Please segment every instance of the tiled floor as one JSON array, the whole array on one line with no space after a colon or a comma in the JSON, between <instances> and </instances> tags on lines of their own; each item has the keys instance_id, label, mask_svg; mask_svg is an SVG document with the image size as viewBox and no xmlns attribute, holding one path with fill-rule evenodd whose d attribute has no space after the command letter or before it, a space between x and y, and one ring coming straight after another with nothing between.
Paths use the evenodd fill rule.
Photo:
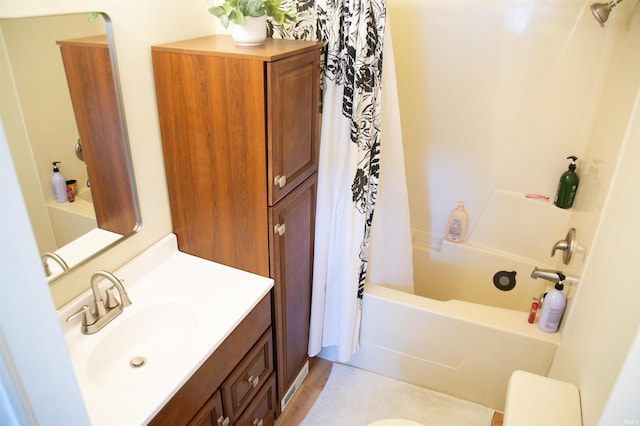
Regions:
<instances>
[{"instance_id":1,"label":"tiled floor","mask_svg":"<svg viewBox=\"0 0 640 426\"><path fill-rule=\"evenodd\" d=\"M297 426L305 417L315 402L325 385L331 372L332 362L320 358L312 358L310 361L310 370L308 375L290 402L286 410L275 422L275 426ZM502 426L503 422L503 413L495 412L490 426Z\"/></svg>"}]
</instances>

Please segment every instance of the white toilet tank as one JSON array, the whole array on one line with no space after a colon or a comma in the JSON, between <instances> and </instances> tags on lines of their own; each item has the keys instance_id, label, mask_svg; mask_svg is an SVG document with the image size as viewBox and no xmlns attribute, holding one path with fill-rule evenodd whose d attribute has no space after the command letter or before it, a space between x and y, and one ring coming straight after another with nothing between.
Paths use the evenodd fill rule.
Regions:
<instances>
[{"instance_id":1,"label":"white toilet tank","mask_svg":"<svg viewBox=\"0 0 640 426\"><path fill-rule=\"evenodd\" d=\"M582 426L580 399L578 388L572 384L523 371L517 370L511 376L508 386L503 426L578 426Z\"/></svg>"}]
</instances>

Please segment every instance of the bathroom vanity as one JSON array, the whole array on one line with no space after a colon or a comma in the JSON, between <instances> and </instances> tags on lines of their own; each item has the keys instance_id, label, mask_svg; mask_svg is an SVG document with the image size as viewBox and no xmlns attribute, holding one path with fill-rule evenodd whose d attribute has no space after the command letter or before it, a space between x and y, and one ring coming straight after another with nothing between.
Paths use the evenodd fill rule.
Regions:
<instances>
[{"instance_id":1,"label":"bathroom vanity","mask_svg":"<svg viewBox=\"0 0 640 426\"><path fill-rule=\"evenodd\" d=\"M198 425L252 424L273 425L275 417L276 401L275 376L273 372L273 353L271 323L270 299L267 295L246 317L152 420L149 425L172 425L183 424Z\"/></svg>"},{"instance_id":2,"label":"bathroom vanity","mask_svg":"<svg viewBox=\"0 0 640 426\"><path fill-rule=\"evenodd\" d=\"M77 315L67 322L67 318L91 304L92 291L88 290L58 311L60 324L81 391L92 425L130 425L137 424L169 425L184 424L213 425L236 424L273 424L276 410L276 395L273 356L271 296L272 280L202 259L178 251L175 235L170 234L114 273L125 288L132 303L100 330L92 334L82 334L81 319ZM100 283L102 295L110 284L107 280Z\"/></svg>"},{"instance_id":3,"label":"bathroom vanity","mask_svg":"<svg viewBox=\"0 0 640 426\"><path fill-rule=\"evenodd\" d=\"M292 385L306 365L310 309L318 154L320 58L321 42L268 39L262 46L240 47L228 36L218 35L154 46L152 53L158 107L173 227L180 251L274 279L273 299L275 360L277 376L278 402L292 395Z\"/></svg>"}]
</instances>

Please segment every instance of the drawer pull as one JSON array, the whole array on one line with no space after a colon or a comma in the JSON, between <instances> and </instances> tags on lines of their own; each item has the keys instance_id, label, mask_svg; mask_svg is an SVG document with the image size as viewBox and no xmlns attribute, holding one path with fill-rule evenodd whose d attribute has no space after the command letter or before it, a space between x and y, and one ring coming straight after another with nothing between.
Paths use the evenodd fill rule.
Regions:
<instances>
[{"instance_id":1,"label":"drawer pull","mask_svg":"<svg viewBox=\"0 0 640 426\"><path fill-rule=\"evenodd\" d=\"M286 225L284 224L278 224L274 226L274 233L276 233L281 236L284 235L284 234L286 230Z\"/></svg>"},{"instance_id":2,"label":"drawer pull","mask_svg":"<svg viewBox=\"0 0 640 426\"><path fill-rule=\"evenodd\" d=\"M229 417L224 418L223 415L222 417L221 415L217 421L218 426L228 426L229 424Z\"/></svg>"},{"instance_id":3,"label":"drawer pull","mask_svg":"<svg viewBox=\"0 0 640 426\"><path fill-rule=\"evenodd\" d=\"M253 425L256 426L263 426L263 419L257 419L257 418L253 421Z\"/></svg>"},{"instance_id":4,"label":"drawer pull","mask_svg":"<svg viewBox=\"0 0 640 426\"><path fill-rule=\"evenodd\" d=\"M248 380L249 384L254 388L258 386L259 382L259 376L255 376L255 378L253 375L248 378Z\"/></svg>"},{"instance_id":5,"label":"drawer pull","mask_svg":"<svg viewBox=\"0 0 640 426\"><path fill-rule=\"evenodd\" d=\"M274 184L278 186L279 188L283 188L286 184L286 175L281 176L279 175L274 178Z\"/></svg>"}]
</instances>

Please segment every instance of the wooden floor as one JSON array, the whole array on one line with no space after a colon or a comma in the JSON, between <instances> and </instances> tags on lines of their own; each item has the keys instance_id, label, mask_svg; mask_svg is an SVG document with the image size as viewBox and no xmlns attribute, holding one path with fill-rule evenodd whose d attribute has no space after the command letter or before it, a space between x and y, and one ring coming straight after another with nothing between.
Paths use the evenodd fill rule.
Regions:
<instances>
[{"instance_id":1,"label":"wooden floor","mask_svg":"<svg viewBox=\"0 0 640 426\"><path fill-rule=\"evenodd\" d=\"M309 373L292 399L289 403L285 411L276 419L275 426L296 426L300 424L312 407L327 381L330 374L333 363L321 358L312 358L310 361L310 368ZM495 412L492 419L491 426L502 426L503 422L503 413Z\"/></svg>"}]
</instances>

